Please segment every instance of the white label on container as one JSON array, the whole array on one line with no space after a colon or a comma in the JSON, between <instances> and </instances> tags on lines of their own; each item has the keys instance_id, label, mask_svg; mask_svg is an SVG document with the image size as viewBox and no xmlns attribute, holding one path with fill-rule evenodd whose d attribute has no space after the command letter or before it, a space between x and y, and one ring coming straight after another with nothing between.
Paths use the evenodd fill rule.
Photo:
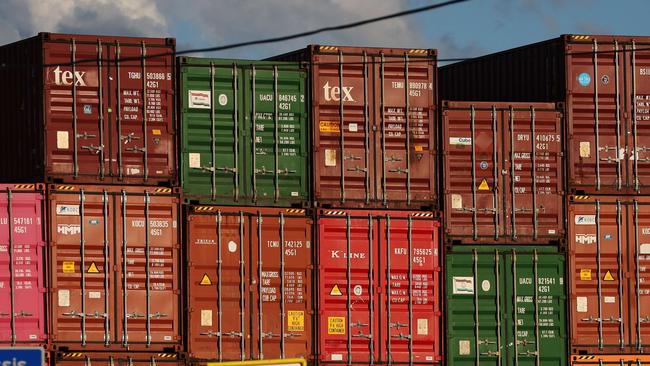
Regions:
<instances>
[{"instance_id":1,"label":"white label on container","mask_svg":"<svg viewBox=\"0 0 650 366\"><path fill-rule=\"evenodd\" d=\"M462 195L458 194L452 194L451 197L451 201L452 209L462 209Z\"/></svg>"},{"instance_id":2,"label":"white label on container","mask_svg":"<svg viewBox=\"0 0 650 366\"><path fill-rule=\"evenodd\" d=\"M166 341L170 341L172 340L172 336L166 335L167 336L163 336L163 340Z\"/></svg>"},{"instance_id":3,"label":"white label on container","mask_svg":"<svg viewBox=\"0 0 650 366\"><path fill-rule=\"evenodd\" d=\"M616 303L616 298L612 296L607 296L605 297L604 298L604 302L607 303Z\"/></svg>"},{"instance_id":4,"label":"white label on container","mask_svg":"<svg viewBox=\"0 0 650 366\"><path fill-rule=\"evenodd\" d=\"M590 142L586 141L581 141L579 144L579 156L582 158L589 158L590 156Z\"/></svg>"},{"instance_id":5,"label":"white label on container","mask_svg":"<svg viewBox=\"0 0 650 366\"><path fill-rule=\"evenodd\" d=\"M79 205L72 205L58 204L56 207L56 213L57 215L66 216L79 216Z\"/></svg>"},{"instance_id":6,"label":"white label on container","mask_svg":"<svg viewBox=\"0 0 650 366\"><path fill-rule=\"evenodd\" d=\"M38 338L37 335L33 334L30 334L29 337L30 340L36 340Z\"/></svg>"},{"instance_id":7,"label":"white label on container","mask_svg":"<svg viewBox=\"0 0 650 366\"><path fill-rule=\"evenodd\" d=\"M483 280L481 284L481 287L484 292L486 292L490 290L491 286L491 284L489 280Z\"/></svg>"},{"instance_id":8,"label":"white label on container","mask_svg":"<svg viewBox=\"0 0 650 366\"><path fill-rule=\"evenodd\" d=\"M428 335L428 319L424 318L425 319L417 319L417 335Z\"/></svg>"},{"instance_id":9,"label":"white label on container","mask_svg":"<svg viewBox=\"0 0 650 366\"><path fill-rule=\"evenodd\" d=\"M640 254L650 254L650 244L645 243L640 245Z\"/></svg>"},{"instance_id":10,"label":"white label on container","mask_svg":"<svg viewBox=\"0 0 650 366\"><path fill-rule=\"evenodd\" d=\"M548 231L548 235L549 234L553 235L556 234L556 230L554 229L549 229Z\"/></svg>"},{"instance_id":11,"label":"white label on container","mask_svg":"<svg viewBox=\"0 0 650 366\"><path fill-rule=\"evenodd\" d=\"M293 191L291 193L292 198L293 197L297 197L299 196L299 192Z\"/></svg>"},{"instance_id":12,"label":"white label on container","mask_svg":"<svg viewBox=\"0 0 650 366\"><path fill-rule=\"evenodd\" d=\"M363 292L362 286L360 285L356 285L353 289L353 293L357 296L361 296Z\"/></svg>"},{"instance_id":13,"label":"white label on container","mask_svg":"<svg viewBox=\"0 0 650 366\"><path fill-rule=\"evenodd\" d=\"M228 250L232 253L234 253L237 249L237 243L236 243L233 241L229 241L228 246Z\"/></svg>"},{"instance_id":14,"label":"white label on container","mask_svg":"<svg viewBox=\"0 0 650 366\"><path fill-rule=\"evenodd\" d=\"M470 353L470 346L471 344L469 340L459 340L459 355L469 355Z\"/></svg>"},{"instance_id":15,"label":"white label on container","mask_svg":"<svg viewBox=\"0 0 650 366\"><path fill-rule=\"evenodd\" d=\"M341 354L332 354L331 356L331 360L334 361L342 361L343 359L343 355Z\"/></svg>"},{"instance_id":16,"label":"white label on container","mask_svg":"<svg viewBox=\"0 0 650 366\"><path fill-rule=\"evenodd\" d=\"M355 123L349 123L348 128L349 131L352 132L357 132L358 130L358 125Z\"/></svg>"},{"instance_id":17,"label":"white label on container","mask_svg":"<svg viewBox=\"0 0 650 366\"><path fill-rule=\"evenodd\" d=\"M468 146L472 144L472 138L470 137L450 137L449 140L449 144L452 145L461 145Z\"/></svg>"},{"instance_id":18,"label":"white label on container","mask_svg":"<svg viewBox=\"0 0 650 366\"><path fill-rule=\"evenodd\" d=\"M189 158L188 156L189 163L189 167L192 168L201 168L201 157L200 153L189 153Z\"/></svg>"},{"instance_id":19,"label":"white label on container","mask_svg":"<svg viewBox=\"0 0 650 366\"><path fill-rule=\"evenodd\" d=\"M193 90L188 90L188 104L189 108L200 109L211 109L211 91Z\"/></svg>"},{"instance_id":20,"label":"white label on container","mask_svg":"<svg viewBox=\"0 0 650 366\"><path fill-rule=\"evenodd\" d=\"M89 291L89 298L92 299L101 299L101 292L97 291Z\"/></svg>"},{"instance_id":21,"label":"white label on container","mask_svg":"<svg viewBox=\"0 0 650 366\"><path fill-rule=\"evenodd\" d=\"M212 326L212 310L208 309L202 309L200 315L201 322L201 326Z\"/></svg>"},{"instance_id":22,"label":"white label on container","mask_svg":"<svg viewBox=\"0 0 650 366\"><path fill-rule=\"evenodd\" d=\"M337 165L337 155L336 150L332 149L325 149L325 166L328 167L333 167Z\"/></svg>"},{"instance_id":23,"label":"white label on container","mask_svg":"<svg viewBox=\"0 0 650 366\"><path fill-rule=\"evenodd\" d=\"M470 294L468 295L474 294L474 277L453 277L453 294Z\"/></svg>"},{"instance_id":24,"label":"white label on container","mask_svg":"<svg viewBox=\"0 0 650 366\"><path fill-rule=\"evenodd\" d=\"M141 173L140 169L138 168L127 168L127 174L130 175L137 175Z\"/></svg>"},{"instance_id":25,"label":"white label on container","mask_svg":"<svg viewBox=\"0 0 650 366\"><path fill-rule=\"evenodd\" d=\"M587 312L587 309L588 301L587 297L577 297L576 302L576 311L579 312L583 313Z\"/></svg>"},{"instance_id":26,"label":"white label on container","mask_svg":"<svg viewBox=\"0 0 650 366\"><path fill-rule=\"evenodd\" d=\"M583 244L587 245L589 244L593 244L597 242L597 238L596 234L576 234L575 237L575 242L579 244Z\"/></svg>"},{"instance_id":27,"label":"white label on container","mask_svg":"<svg viewBox=\"0 0 650 366\"><path fill-rule=\"evenodd\" d=\"M228 100L228 98L226 94L220 94L218 98L218 101L221 106L225 106L227 104Z\"/></svg>"},{"instance_id":28,"label":"white label on container","mask_svg":"<svg viewBox=\"0 0 650 366\"><path fill-rule=\"evenodd\" d=\"M596 215L576 215L574 219L575 224L578 225L595 225L596 223Z\"/></svg>"},{"instance_id":29,"label":"white label on container","mask_svg":"<svg viewBox=\"0 0 650 366\"><path fill-rule=\"evenodd\" d=\"M66 289L60 289L62 290L58 290L58 306L63 307L69 307L70 305L70 291Z\"/></svg>"},{"instance_id":30,"label":"white label on container","mask_svg":"<svg viewBox=\"0 0 650 366\"><path fill-rule=\"evenodd\" d=\"M57 131L57 149L69 149L69 135L67 131Z\"/></svg>"}]
</instances>

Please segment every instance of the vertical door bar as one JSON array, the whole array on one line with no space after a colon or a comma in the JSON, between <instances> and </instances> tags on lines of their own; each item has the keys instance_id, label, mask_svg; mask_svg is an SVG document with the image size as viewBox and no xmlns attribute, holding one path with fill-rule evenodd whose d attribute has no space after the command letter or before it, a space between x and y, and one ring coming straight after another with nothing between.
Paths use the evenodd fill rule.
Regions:
<instances>
[{"instance_id":1,"label":"vertical door bar","mask_svg":"<svg viewBox=\"0 0 650 366\"><path fill-rule=\"evenodd\" d=\"M147 90L146 71L146 64L147 52L145 42L141 40L141 61L142 73L143 105L143 151L144 173L144 180L146 181L148 178L148 142L147 135L148 123L147 108L148 110L147 101L147 96L148 88Z\"/></svg>"},{"instance_id":2,"label":"vertical door bar","mask_svg":"<svg viewBox=\"0 0 650 366\"><path fill-rule=\"evenodd\" d=\"M496 329L497 333L497 366L501 366L502 362L502 356L501 333L502 315L501 311L500 284L500 270L499 266L500 258L500 254L498 250L495 250L495 271L496 311L497 325ZM478 291L478 283L476 286L476 291Z\"/></svg>"},{"instance_id":3,"label":"vertical door bar","mask_svg":"<svg viewBox=\"0 0 650 366\"><path fill-rule=\"evenodd\" d=\"M405 128L406 146L405 150L406 168L406 197L407 205L410 205L411 201L411 187L410 156L410 126L409 113L410 109L409 100L409 76L408 72L409 64L408 54L405 53L404 60L404 66L405 88L404 86L405 94L405 109L404 113L405 119Z\"/></svg>"},{"instance_id":4,"label":"vertical door bar","mask_svg":"<svg viewBox=\"0 0 650 366\"><path fill-rule=\"evenodd\" d=\"M108 232L109 228L108 221L108 194L106 190L103 190L103 209L102 207L103 220L104 254L103 252L104 260L104 307L105 315L104 313L105 329L104 342L106 346L110 345L111 340L110 337L110 327L109 316L110 312L109 297L109 257L110 253Z\"/></svg>"},{"instance_id":5,"label":"vertical door bar","mask_svg":"<svg viewBox=\"0 0 650 366\"><path fill-rule=\"evenodd\" d=\"M281 299L281 330L280 334L281 338L281 358L285 358L286 347L285 342L285 338L287 335L285 329L285 319L286 317L285 302L286 301L285 296L285 242L284 238L285 234L285 227L284 229L285 222L284 213L281 211L279 220L280 228L280 251L281 249L280 273L281 287L280 285Z\"/></svg>"},{"instance_id":6,"label":"vertical door bar","mask_svg":"<svg viewBox=\"0 0 650 366\"><path fill-rule=\"evenodd\" d=\"M518 283L517 270L517 254L515 248L512 251L512 272L513 278L512 282L513 288L513 299L512 297L513 304L513 308L514 323L513 321L514 329L514 343L513 341L514 349L514 365L517 366L519 365L519 359L518 346L520 342L518 339L518 319L517 296L517 287Z\"/></svg>"},{"instance_id":7,"label":"vertical door bar","mask_svg":"<svg viewBox=\"0 0 650 366\"><path fill-rule=\"evenodd\" d=\"M73 144L73 174L74 178L78 177L79 170L78 161L78 143L77 139L78 135L78 127L77 104L77 85L74 75L76 75L76 41L73 37L71 40L71 62L73 78L72 87L72 100L73 134L74 139ZM97 77L101 78L101 74Z\"/></svg>"},{"instance_id":8,"label":"vertical door bar","mask_svg":"<svg viewBox=\"0 0 650 366\"><path fill-rule=\"evenodd\" d=\"M619 60L618 41L614 41L614 61L615 79L616 119L616 151L617 173L617 189L621 191L622 185L622 174L621 157L621 134L620 127L621 129L620 110L620 102L619 69Z\"/></svg>"},{"instance_id":9,"label":"vertical door bar","mask_svg":"<svg viewBox=\"0 0 650 366\"><path fill-rule=\"evenodd\" d=\"M364 126L365 148L365 160L364 167L366 182L365 203L369 205L370 199L370 171L369 167L370 133L369 113L368 92L368 74L367 53L365 49L363 52L363 64L364 72L363 70L364 80Z\"/></svg>"},{"instance_id":10,"label":"vertical door bar","mask_svg":"<svg viewBox=\"0 0 650 366\"><path fill-rule=\"evenodd\" d=\"M498 169L497 144L498 139L497 122L497 114L496 107L494 104L492 107L492 119L493 141L493 178L494 182L493 191L494 208L493 206L494 218L494 236L495 240L499 240L499 209L498 186L498 180L499 173ZM473 180L475 185L477 183Z\"/></svg>"},{"instance_id":11,"label":"vertical door bar","mask_svg":"<svg viewBox=\"0 0 650 366\"><path fill-rule=\"evenodd\" d=\"M536 142L535 107L531 105L530 109L531 119L531 134L532 160L531 164L532 182L532 202L533 224L533 240L537 240L538 234L537 193L536 170Z\"/></svg>"},{"instance_id":12,"label":"vertical door bar","mask_svg":"<svg viewBox=\"0 0 650 366\"><path fill-rule=\"evenodd\" d=\"M535 315L534 313L535 329L535 365L540 366L540 334L539 329L540 325L539 322L539 299L538 288L539 284L538 275L538 255L537 250L534 250L533 256L534 286L534 296L533 300Z\"/></svg>"},{"instance_id":13,"label":"vertical door bar","mask_svg":"<svg viewBox=\"0 0 650 366\"><path fill-rule=\"evenodd\" d=\"M369 267L368 273L369 283L368 291L369 299L369 336L369 341L370 365L374 365L374 300L373 296L374 290L374 284L373 279L374 275L373 270L373 248L374 244L373 237L373 217L371 213L368 216L368 239L369 247L368 245Z\"/></svg>"},{"instance_id":14,"label":"vertical door bar","mask_svg":"<svg viewBox=\"0 0 650 366\"><path fill-rule=\"evenodd\" d=\"M11 189L7 189L7 199L8 221L8 246L9 264L10 286L10 314L11 336L11 342L12 346L16 345L17 336L16 332L15 305L15 275L14 260L13 219L13 211L12 206L13 198Z\"/></svg>"},{"instance_id":15,"label":"vertical door bar","mask_svg":"<svg viewBox=\"0 0 650 366\"><path fill-rule=\"evenodd\" d=\"M105 175L105 163L104 140L104 120L103 91L103 86L102 82L104 77L102 71L102 51L103 53L101 40L97 40L97 47L98 63L97 67L98 75L97 79L98 81L98 107L97 114L98 112L99 135L99 144L97 152L98 152L100 161L100 167L99 174L101 179L103 179Z\"/></svg>"},{"instance_id":16,"label":"vertical door bar","mask_svg":"<svg viewBox=\"0 0 650 366\"><path fill-rule=\"evenodd\" d=\"M593 81L594 89L594 114L595 124L596 164L596 190L599 191L601 186L600 165L600 152L601 150L599 142L599 106L598 83L598 46L597 41L594 37L593 44L593 49L594 83Z\"/></svg>"},{"instance_id":17,"label":"vertical door bar","mask_svg":"<svg viewBox=\"0 0 650 366\"><path fill-rule=\"evenodd\" d=\"M511 215L512 231L511 235L513 240L517 240L516 219L517 208L516 206L515 183L514 145L514 110L513 106L510 106L509 120L510 132L509 134L510 138L510 172L511 204L512 210Z\"/></svg>"},{"instance_id":18,"label":"vertical door bar","mask_svg":"<svg viewBox=\"0 0 650 366\"><path fill-rule=\"evenodd\" d=\"M346 198L345 195L345 159L346 161L345 152L345 139L344 108L343 96L341 95L339 99L339 103L340 137L341 161L341 168L340 172L341 176L341 180L340 199L341 203L344 203ZM339 50L338 58L339 68L339 90L342 91L343 85L343 54L341 50Z\"/></svg>"},{"instance_id":19,"label":"vertical door bar","mask_svg":"<svg viewBox=\"0 0 650 366\"><path fill-rule=\"evenodd\" d=\"M252 190L253 202L256 203L257 201L257 179L256 175L257 171L256 159L257 155L256 144L256 134L257 124L256 105L257 101L256 96L256 66L252 64L252 75L251 79L252 87L252 101L251 105L252 111L251 123L252 125L251 132L252 152L251 150L252 168ZM260 294L261 297L261 291Z\"/></svg>"},{"instance_id":20,"label":"vertical door bar","mask_svg":"<svg viewBox=\"0 0 650 366\"><path fill-rule=\"evenodd\" d=\"M218 326L218 358L221 363L223 360L223 353L222 344L223 338L222 321L223 317L222 298L223 297L222 290L222 244L222 218L221 209L217 213L217 275L217 286Z\"/></svg>"},{"instance_id":21,"label":"vertical door bar","mask_svg":"<svg viewBox=\"0 0 650 366\"><path fill-rule=\"evenodd\" d=\"M477 203L476 180L476 169L475 134L475 106L471 105L470 113L470 117L471 145L471 156L472 196L472 211L473 239L477 241L478 233Z\"/></svg>"},{"instance_id":22,"label":"vertical door bar","mask_svg":"<svg viewBox=\"0 0 650 366\"><path fill-rule=\"evenodd\" d=\"M116 40L115 52L116 60L115 58L116 76L116 94L117 92L116 100L117 104L116 117L117 129L119 137L118 146L118 176L121 181L123 177L123 163L122 140L124 140L128 137L123 136L122 131L122 116L121 97L122 99L121 90L120 60L121 56L120 42Z\"/></svg>"},{"instance_id":23,"label":"vertical door bar","mask_svg":"<svg viewBox=\"0 0 650 366\"><path fill-rule=\"evenodd\" d=\"M150 199L149 192L145 190L144 204L145 226L145 274L146 296L146 343L149 347L151 343L151 321L150 300L151 296L150 287L150 240L149 236L150 228L150 214L149 209Z\"/></svg>"},{"instance_id":24,"label":"vertical door bar","mask_svg":"<svg viewBox=\"0 0 650 366\"><path fill-rule=\"evenodd\" d=\"M233 88L233 107L234 127L233 131L234 141L234 165L233 178L235 189L234 196L234 200L237 202L239 198L239 122L238 83L238 68L236 63L233 63L232 68L232 72L233 80L232 78Z\"/></svg>"},{"instance_id":25,"label":"vertical door bar","mask_svg":"<svg viewBox=\"0 0 650 366\"><path fill-rule=\"evenodd\" d=\"M388 364L392 364L391 349L391 341L392 337L391 332L393 326L391 319L391 251L390 231L391 229L391 219L390 214L386 214L386 264L387 268L386 271L387 275L386 284L386 292L387 302L386 306L387 310L387 322L388 326L387 333L387 352L386 352ZM383 106L382 111L383 113Z\"/></svg>"},{"instance_id":26,"label":"vertical door bar","mask_svg":"<svg viewBox=\"0 0 650 366\"><path fill-rule=\"evenodd\" d=\"M634 149L632 157L634 158L634 165L633 169L634 179L634 188L637 193L640 193L639 179L638 168L638 163L639 155L638 157L637 136L638 136L637 129L637 122L636 81L636 49L635 42L633 39L632 44L631 57L632 69L631 73L632 91L632 99L633 107L632 111L633 135L633 147Z\"/></svg>"},{"instance_id":27,"label":"vertical door bar","mask_svg":"<svg viewBox=\"0 0 650 366\"><path fill-rule=\"evenodd\" d=\"M274 157L274 202L277 202L279 198L279 176L280 172L279 161L279 142L280 138L279 131L279 118L278 99L279 95L278 88L278 70L277 66L274 66L273 71L273 78L274 86L273 84L274 96Z\"/></svg>"},{"instance_id":28,"label":"vertical door bar","mask_svg":"<svg viewBox=\"0 0 650 366\"><path fill-rule=\"evenodd\" d=\"M638 352L642 351L641 318L640 313L641 309L640 304L640 284L639 251L638 228L639 227L638 220L638 201L634 199L634 249L635 272L634 274L635 278L636 322L636 348Z\"/></svg>"},{"instance_id":29,"label":"vertical door bar","mask_svg":"<svg viewBox=\"0 0 650 366\"><path fill-rule=\"evenodd\" d=\"M263 340L265 335L263 325L263 299L262 295L263 288L262 284L263 280L262 276L263 274L263 267L262 244L262 221L263 219L260 211L258 211L257 220L257 231L258 241L257 245L258 257L258 303L259 313L258 317L259 327L259 355L260 359L264 359L263 348Z\"/></svg>"},{"instance_id":30,"label":"vertical door bar","mask_svg":"<svg viewBox=\"0 0 650 366\"><path fill-rule=\"evenodd\" d=\"M216 74L213 62L210 62L210 116L211 156L212 165L210 170L211 174L211 196L212 200L216 199L216 154L216 130L215 132L216 124L216 114L216 107L214 102L215 90L215 83L214 79Z\"/></svg>"},{"instance_id":31,"label":"vertical door bar","mask_svg":"<svg viewBox=\"0 0 650 366\"><path fill-rule=\"evenodd\" d=\"M240 211L239 218L239 241L240 259L239 263L240 279L240 331L239 335L240 339L240 353L241 361L245 360L245 338L244 336L245 332L245 299L244 301L246 295L245 290L245 284L244 280L245 276L244 261L244 220L243 211Z\"/></svg>"},{"instance_id":32,"label":"vertical door bar","mask_svg":"<svg viewBox=\"0 0 650 366\"><path fill-rule=\"evenodd\" d=\"M596 200L596 232L597 266L596 272L597 274L597 284L598 306L598 345L599 349L603 350L603 340L602 317L602 303L601 299L602 295L602 285L600 276L601 270L601 251L600 234L601 230L600 219L600 200Z\"/></svg>"},{"instance_id":33,"label":"vertical door bar","mask_svg":"<svg viewBox=\"0 0 650 366\"><path fill-rule=\"evenodd\" d=\"M479 307L479 299L477 287L478 285L478 257L477 250L473 248L473 273L474 307L474 316L475 350L475 355L476 359L475 366L480 366L480 345L482 342L480 338L480 330Z\"/></svg>"},{"instance_id":34,"label":"vertical door bar","mask_svg":"<svg viewBox=\"0 0 650 366\"><path fill-rule=\"evenodd\" d=\"M127 281L127 246L126 223L127 198L126 191L122 190L121 194L122 202L121 218L122 220L122 255L123 259L122 264L122 272L123 300L122 298L124 312L123 317L123 346L128 347L128 319L129 315L128 313L127 294L128 290Z\"/></svg>"},{"instance_id":35,"label":"vertical door bar","mask_svg":"<svg viewBox=\"0 0 650 366\"><path fill-rule=\"evenodd\" d=\"M408 255L408 279L409 283L408 300L408 312L409 342L409 364L413 364L413 338L414 334L413 329L413 299L412 295L413 291L413 284L412 277L413 279L412 266L412 257L413 253L412 246L412 217L409 213L407 223L408 225L407 229Z\"/></svg>"},{"instance_id":36,"label":"vertical door bar","mask_svg":"<svg viewBox=\"0 0 650 366\"><path fill-rule=\"evenodd\" d=\"M385 76L385 72L384 68L385 64L385 57L383 52L381 52L380 69L380 101L381 129L381 150L382 172L382 204L387 206L386 184L386 151L385 124L386 120L385 115L385 90L384 86Z\"/></svg>"},{"instance_id":37,"label":"vertical door bar","mask_svg":"<svg viewBox=\"0 0 650 366\"><path fill-rule=\"evenodd\" d=\"M622 230L622 214L621 201L617 198L617 258L618 272L617 276L618 280L619 312L619 320L620 348L622 351L625 347L625 343L624 324L623 319L624 315L623 311L623 275L622 271L623 265L622 242L621 238Z\"/></svg>"},{"instance_id":38,"label":"vertical door bar","mask_svg":"<svg viewBox=\"0 0 650 366\"><path fill-rule=\"evenodd\" d=\"M80 227L80 247L81 267L80 271L81 279L81 296L82 294L81 303L81 345L85 346L87 341L86 326L86 284L85 273L86 269L85 260L85 227L84 223L85 219L85 208L84 210L85 200L84 189L81 189L79 195L79 205Z\"/></svg>"},{"instance_id":39,"label":"vertical door bar","mask_svg":"<svg viewBox=\"0 0 650 366\"><path fill-rule=\"evenodd\" d=\"M347 364L351 365L352 361L351 359L352 355L351 328L351 290L351 263L350 259L351 243L351 223L350 214L348 211L346 214L346 302L347 322L346 326L347 344Z\"/></svg>"}]
</instances>

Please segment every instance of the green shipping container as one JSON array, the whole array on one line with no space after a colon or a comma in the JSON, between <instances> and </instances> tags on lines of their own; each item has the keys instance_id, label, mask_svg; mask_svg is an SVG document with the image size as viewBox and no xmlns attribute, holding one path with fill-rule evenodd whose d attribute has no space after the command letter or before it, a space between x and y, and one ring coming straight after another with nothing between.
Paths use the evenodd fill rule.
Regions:
<instances>
[{"instance_id":1,"label":"green shipping container","mask_svg":"<svg viewBox=\"0 0 650 366\"><path fill-rule=\"evenodd\" d=\"M562 366L567 364L566 326L565 260L563 255L537 251L533 248L498 248L492 247L487 250L476 250L460 253L448 253L446 257L447 364L453 366Z\"/></svg>"},{"instance_id":2,"label":"green shipping container","mask_svg":"<svg viewBox=\"0 0 650 366\"><path fill-rule=\"evenodd\" d=\"M305 206L309 201L309 143L307 99L307 71L297 63L289 63L180 57L179 62L179 106L181 122L181 183L186 202L229 205L292 206Z\"/></svg>"}]
</instances>

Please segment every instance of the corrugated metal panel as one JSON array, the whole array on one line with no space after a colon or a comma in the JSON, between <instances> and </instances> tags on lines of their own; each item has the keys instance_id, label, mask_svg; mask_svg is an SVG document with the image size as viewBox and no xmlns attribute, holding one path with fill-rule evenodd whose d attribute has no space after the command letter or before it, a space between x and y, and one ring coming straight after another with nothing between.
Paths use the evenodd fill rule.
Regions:
<instances>
[{"instance_id":1,"label":"corrugated metal panel","mask_svg":"<svg viewBox=\"0 0 650 366\"><path fill-rule=\"evenodd\" d=\"M83 352L57 352L53 361L55 365L72 366L153 366L157 365L172 366L180 366L185 365L185 362L179 354L171 353L118 353L96 352L89 353Z\"/></svg>"},{"instance_id":2,"label":"corrugated metal panel","mask_svg":"<svg viewBox=\"0 0 650 366\"><path fill-rule=\"evenodd\" d=\"M583 355L571 355L571 366L615 366L633 366L650 365L650 356L643 354L634 354L612 355L602 355L587 354Z\"/></svg>"}]
</instances>

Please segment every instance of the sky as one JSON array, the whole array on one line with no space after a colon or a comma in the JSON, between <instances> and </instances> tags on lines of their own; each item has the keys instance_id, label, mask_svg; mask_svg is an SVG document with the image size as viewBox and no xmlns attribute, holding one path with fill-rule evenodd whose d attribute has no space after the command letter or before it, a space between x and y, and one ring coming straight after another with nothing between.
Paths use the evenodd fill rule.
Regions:
<instances>
[{"instance_id":1,"label":"sky","mask_svg":"<svg viewBox=\"0 0 650 366\"><path fill-rule=\"evenodd\" d=\"M176 37L178 50L201 48L285 35L328 26L337 25L441 2L441 0L168 0L0 0L0 45L32 36L40 32L57 32L135 36ZM309 44L324 44L415 48L436 48L440 58L469 58L551 38L567 33L582 34L607 34L650 35L650 23L646 20L650 10L649 0L471 0L457 5L348 30L331 32L286 42L199 54L210 57L259 59L301 48Z\"/></svg>"}]
</instances>

